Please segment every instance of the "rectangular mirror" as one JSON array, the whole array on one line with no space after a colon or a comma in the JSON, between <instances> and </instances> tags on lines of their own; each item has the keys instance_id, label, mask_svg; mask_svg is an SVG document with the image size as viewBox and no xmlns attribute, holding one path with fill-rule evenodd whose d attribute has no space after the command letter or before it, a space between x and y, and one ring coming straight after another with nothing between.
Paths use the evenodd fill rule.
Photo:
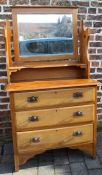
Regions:
<instances>
[{"instance_id":1,"label":"rectangular mirror","mask_svg":"<svg viewBox=\"0 0 102 175\"><path fill-rule=\"evenodd\" d=\"M16 7L14 8L13 9L13 26L14 42L15 56L16 60L29 61L36 61L65 59L72 58L76 58L78 54L78 48L77 29L77 9L75 8L70 8L70 9L62 7L37 7L31 8L33 7L26 8L22 7L18 8Z\"/></svg>"}]
</instances>

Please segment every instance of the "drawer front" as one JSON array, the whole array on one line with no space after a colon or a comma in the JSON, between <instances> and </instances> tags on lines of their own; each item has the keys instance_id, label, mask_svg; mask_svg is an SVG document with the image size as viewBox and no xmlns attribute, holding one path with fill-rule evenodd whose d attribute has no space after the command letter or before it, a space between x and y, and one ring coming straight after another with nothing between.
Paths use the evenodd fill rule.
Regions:
<instances>
[{"instance_id":1,"label":"drawer front","mask_svg":"<svg viewBox=\"0 0 102 175\"><path fill-rule=\"evenodd\" d=\"M33 151L44 150L48 149L61 147L65 147L69 145L74 145L82 143L91 142L93 142L93 125L91 124L87 125L77 126L72 127L68 127L53 129L49 129L36 131L22 132L17 132L17 142L18 152L21 153Z\"/></svg>"},{"instance_id":2,"label":"drawer front","mask_svg":"<svg viewBox=\"0 0 102 175\"><path fill-rule=\"evenodd\" d=\"M16 126L17 130L28 129L33 129L38 127L53 126L64 125L72 123L85 122L92 121L94 119L95 113L95 106L93 105L85 105L81 106L69 107L60 108L48 109L42 110L38 110L22 112L17 112L15 113L16 117Z\"/></svg>"},{"instance_id":3,"label":"drawer front","mask_svg":"<svg viewBox=\"0 0 102 175\"><path fill-rule=\"evenodd\" d=\"M79 103L86 102L95 101L95 88L91 87L86 87L84 88L79 88L67 89L53 90L37 91L33 92L19 93L15 93L14 95L15 109L22 109L22 110L26 108L26 109L30 109L34 108L34 109L43 107L47 108L46 107L54 106L65 105Z\"/></svg>"}]
</instances>

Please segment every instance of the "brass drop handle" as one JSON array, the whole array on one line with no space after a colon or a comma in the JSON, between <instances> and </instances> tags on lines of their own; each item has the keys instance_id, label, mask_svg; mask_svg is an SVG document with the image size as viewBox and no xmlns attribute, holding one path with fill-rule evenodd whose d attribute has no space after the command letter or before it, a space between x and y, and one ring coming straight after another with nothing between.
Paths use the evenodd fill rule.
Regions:
<instances>
[{"instance_id":1,"label":"brass drop handle","mask_svg":"<svg viewBox=\"0 0 102 175\"><path fill-rule=\"evenodd\" d=\"M40 137L33 137L31 140L32 143L39 143L40 141Z\"/></svg>"},{"instance_id":2,"label":"brass drop handle","mask_svg":"<svg viewBox=\"0 0 102 175\"><path fill-rule=\"evenodd\" d=\"M38 97L36 96L32 96L27 98L27 102L32 103L38 102Z\"/></svg>"},{"instance_id":3,"label":"brass drop handle","mask_svg":"<svg viewBox=\"0 0 102 175\"><path fill-rule=\"evenodd\" d=\"M83 93L81 92L76 92L72 94L74 95L73 96L74 98L78 98L83 97Z\"/></svg>"},{"instance_id":4,"label":"brass drop handle","mask_svg":"<svg viewBox=\"0 0 102 175\"><path fill-rule=\"evenodd\" d=\"M73 131L73 136L78 137L83 135L82 131L75 131L74 133Z\"/></svg>"},{"instance_id":5,"label":"brass drop handle","mask_svg":"<svg viewBox=\"0 0 102 175\"><path fill-rule=\"evenodd\" d=\"M80 111L75 111L77 112L74 112L73 116L78 117L84 116L82 115L84 114Z\"/></svg>"},{"instance_id":6,"label":"brass drop handle","mask_svg":"<svg viewBox=\"0 0 102 175\"><path fill-rule=\"evenodd\" d=\"M39 121L39 117L37 116L32 116L27 119L31 122L34 122Z\"/></svg>"}]
</instances>

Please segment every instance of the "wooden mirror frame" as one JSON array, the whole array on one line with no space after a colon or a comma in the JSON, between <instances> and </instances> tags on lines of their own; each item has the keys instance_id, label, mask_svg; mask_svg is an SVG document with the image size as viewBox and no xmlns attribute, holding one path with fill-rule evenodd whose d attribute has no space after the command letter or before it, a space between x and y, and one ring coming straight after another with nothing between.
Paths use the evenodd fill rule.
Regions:
<instances>
[{"instance_id":1,"label":"wooden mirror frame","mask_svg":"<svg viewBox=\"0 0 102 175\"><path fill-rule=\"evenodd\" d=\"M74 59L78 58L78 39L77 22L77 17L78 9L75 7L69 7L71 8L65 7L57 7L50 6L52 7L46 6L35 6L33 7L13 7L12 10L13 26L13 33L14 45L15 61L42 61L59 60L65 60L74 58ZM72 14L73 18L73 53L71 54L51 55L39 56L41 55L34 56L28 57L30 56L23 57L25 56L20 56L19 51L19 46L18 33L17 18L17 14L53 14L53 13L57 14L62 13L68 14Z\"/></svg>"}]
</instances>

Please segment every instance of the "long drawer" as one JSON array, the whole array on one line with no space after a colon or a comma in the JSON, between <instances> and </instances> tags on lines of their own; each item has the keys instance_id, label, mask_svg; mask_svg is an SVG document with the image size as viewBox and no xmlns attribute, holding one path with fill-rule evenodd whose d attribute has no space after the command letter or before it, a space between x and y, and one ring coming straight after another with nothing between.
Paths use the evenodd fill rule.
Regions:
<instances>
[{"instance_id":1,"label":"long drawer","mask_svg":"<svg viewBox=\"0 0 102 175\"><path fill-rule=\"evenodd\" d=\"M15 109L23 109L21 110L29 109L44 108L53 106L65 105L86 102L95 101L95 88L91 87L86 87L82 88L78 88L64 89L48 90L42 91L38 91L22 93L15 93L14 96Z\"/></svg>"},{"instance_id":2,"label":"long drawer","mask_svg":"<svg viewBox=\"0 0 102 175\"><path fill-rule=\"evenodd\" d=\"M21 112L17 112L15 113L16 119L16 127L18 131L20 130L27 129L31 129L49 126L53 126L64 125L73 123L84 122L92 121L94 119L95 113L95 106L92 104L90 105L77 106L71 107L57 108L41 110L27 111Z\"/></svg>"},{"instance_id":3,"label":"long drawer","mask_svg":"<svg viewBox=\"0 0 102 175\"><path fill-rule=\"evenodd\" d=\"M93 141L93 125L91 124L87 125L86 125L71 127L66 127L54 129L50 129L34 131L24 132L17 132L17 142L18 152L21 153L35 151L35 152L39 150L39 151L44 149L44 150L52 148L65 147L70 145L74 145L82 143L91 142Z\"/></svg>"}]
</instances>

